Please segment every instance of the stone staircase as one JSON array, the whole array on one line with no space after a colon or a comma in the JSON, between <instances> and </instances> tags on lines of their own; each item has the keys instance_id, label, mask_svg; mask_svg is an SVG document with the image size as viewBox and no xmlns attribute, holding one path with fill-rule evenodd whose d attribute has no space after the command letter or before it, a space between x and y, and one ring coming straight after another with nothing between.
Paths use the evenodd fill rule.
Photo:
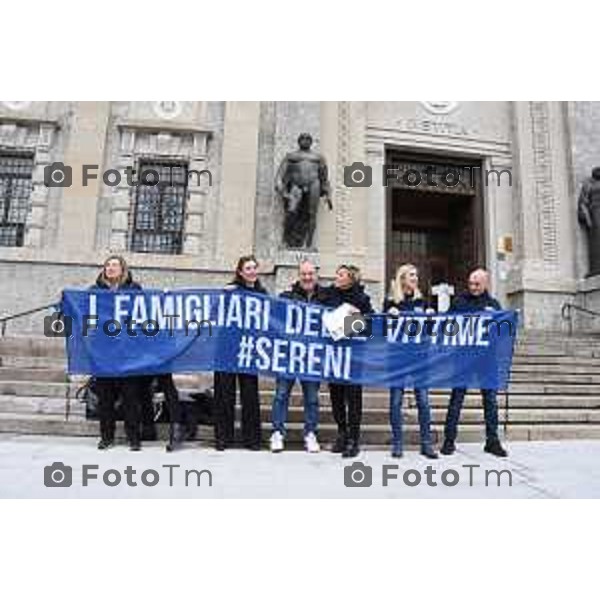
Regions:
<instances>
[{"instance_id":1,"label":"stone staircase","mask_svg":"<svg viewBox=\"0 0 600 600\"><path fill-rule=\"evenodd\" d=\"M507 394L499 394L501 425L508 440L528 440L586 438L600 438L600 336L568 336L543 333L529 333L520 335L513 366L507 406ZM97 436L97 422L85 420L83 405L73 396L84 378L75 377L70 380L65 373L64 341L59 339L14 336L0 338L0 432L74 436ZM389 443L388 404L388 390L366 388L364 392L363 440L365 444L378 447ZM459 441L481 441L483 437L483 416L479 394L475 391L468 393L463 412ZM290 442L300 444L303 417L301 392L296 385L292 396L290 411ZM449 395L448 390L431 390L431 399L435 434L439 442ZM323 384L321 394L321 441L330 443L335 433L327 387ZM270 406L273 395L273 379L263 378L261 382L261 406L264 439L269 435ZM212 374L176 375L176 382L180 390L194 391L212 385ZM415 445L418 441L417 415L412 392L407 392L406 427L408 445ZM200 426L199 439L203 444L212 442L212 428ZM66 419L67 404L70 413Z\"/></svg>"}]
</instances>

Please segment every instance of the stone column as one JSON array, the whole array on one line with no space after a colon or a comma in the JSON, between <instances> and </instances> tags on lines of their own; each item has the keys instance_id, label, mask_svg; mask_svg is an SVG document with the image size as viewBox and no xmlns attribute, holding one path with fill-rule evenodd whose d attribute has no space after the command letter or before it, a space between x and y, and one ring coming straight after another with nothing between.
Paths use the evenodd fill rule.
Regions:
<instances>
[{"instance_id":1,"label":"stone column","mask_svg":"<svg viewBox=\"0 0 600 600\"><path fill-rule=\"evenodd\" d=\"M255 204L258 140L260 113L260 102L227 102L226 106L222 161L222 175L217 222L217 246L216 261L221 268L231 269L240 255L254 251Z\"/></svg>"},{"instance_id":2,"label":"stone column","mask_svg":"<svg viewBox=\"0 0 600 600\"><path fill-rule=\"evenodd\" d=\"M344 185L344 168L355 162L362 162L368 165L366 142L366 102L323 102L321 109L321 150L328 160L333 196L334 212L322 217L320 233L320 252L324 276L332 276L336 265L342 262L353 262L362 268L364 277L372 279L379 275L373 272L372 265L366 262L369 239L369 227L373 218L369 208L369 187L348 187Z\"/></svg>"},{"instance_id":3,"label":"stone column","mask_svg":"<svg viewBox=\"0 0 600 600\"><path fill-rule=\"evenodd\" d=\"M63 161L66 165L72 167L73 180L72 186L63 188L58 238L61 251L70 257L93 251L95 242L97 205L102 182L103 156L110 112L110 103L82 101L76 103ZM98 165L98 179L89 181L86 187L82 186L82 167L85 163Z\"/></svg>"},{"instance_id":4,"label":"stone column","mask_svg":"<svg viewBox=\"0 0 600 600\"><path fill-rule=\"evenodd\" d=\"M562 327L560 308L563 302L572 299L575 288L574 200L571 196L568 175L570 171L566 116L564 102L515 102L513 106L514 132L515 184L513 196L516 240L515 264L508 291L515 304L523 309L523 319L526 327L538 329L558 329Z\"/></svg>"}]
</instances>

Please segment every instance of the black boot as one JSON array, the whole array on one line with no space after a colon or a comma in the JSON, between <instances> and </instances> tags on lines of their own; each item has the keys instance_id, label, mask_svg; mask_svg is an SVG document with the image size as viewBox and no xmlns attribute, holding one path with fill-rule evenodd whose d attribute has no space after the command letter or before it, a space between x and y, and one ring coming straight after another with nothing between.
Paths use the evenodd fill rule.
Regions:
<instances>
[{"instance_id":1,"label":"black boot","mask_svg":"<svg viewBox=\"0 0 600 600\"><path fill-rule=\"evenodd\" d=\"M353 437L349 439L345 448L342 454L342 458L354 458L359 454L360 450L358 439Z\"/></svg>"},{"instance_id":2,"label":"black boot","mask_svg":"<svg viewBox=\"0 0 600 600\"><path fill-rule=\"evenodd\" d=\"M435 451L432 446L428 445L430 446L425 446L421 448L420 454L430 459L438 459L438 455Z\"/></svg>"},{"instance_id":3,"label":"black boot","mask_svg":"<svg viewBox=\"0 0 600 600\"><path fill-rule=\"evenodd\" d=\"M444 441L442 446L440 450L441 454L446 455L451 455L455 452L456 448L454 441L450 440L446 438Z\"/></svg>"},{"instance_id":4,"label":"black boot","mask_svg":"<svg viewBox=\"0 0 600 600\"><path fill-rule=\"evenodd\" d=\"M178 422L170 424L170 430L169 441L166 447L166 451L169 452L175 451L181 448L185 439L186 431L184 425Z\"/></svg>"},{"instance_id":5,"label":"black boot","mask_svg":"<svg viewBox=\"0 0 600 600\"><path fill-rule=\"evenodd\" d=\"M105 450L110 448L114 445L114 441L111 439L101 439L98 443L97 447L99 451L100 450Z\"/></svg>"},{"instance_id":6,"label":"black boot","mask_svg":"<svg viewBox=\"0 0 600 600\"><path fill-rule=\"evenodd\" d=\"M141 440L144 441L157 441L158 437L156 426L154 422L149 423L145 423L142 425Z\"/></svg>"},{"instance_id":7,"label":"black boot","mask_svg":"<svg viewBox=\"0 0 600 600\"><path fill-rule=\"evenodd\" d=\"M114 445L115 429L115 422L111 420L100 420L100 436L101 438L97 446L99 450L104 450L109 448Z\"/></svg>"},{"instance_id":8,"label":"black boot","mask_svg":"<svg viewBox=\"0 0 600 600\"><path fill-rule=\"evenodd\" d=\"M347 444L347 437L345 431L339 430L334 444L331 449L331 453L342 453L345 451Z\"/></svg>"},{"instance_id":9,"label":"black boot","mask_svg":"<svg viewBox=\"0 0 600 600\"><path fill-rule=\"evenodd\" d=\"M508 455L507 451L503 448L498 438L487 440L483 450L486 452L492 454L498 457L507 457Z\"/></svg>"}]
</instances>

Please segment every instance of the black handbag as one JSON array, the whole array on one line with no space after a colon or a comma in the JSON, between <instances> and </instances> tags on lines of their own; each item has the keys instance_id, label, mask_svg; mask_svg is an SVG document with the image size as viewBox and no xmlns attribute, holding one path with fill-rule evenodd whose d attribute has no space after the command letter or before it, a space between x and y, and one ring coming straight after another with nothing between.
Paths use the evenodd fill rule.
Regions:
<instances>
[{"instance_id":1,"label":"black handbag","mask_svg":"<svg viewBox=\"0 0 600 600\"><path fill-rule=\"evenodd\" d=\"M99 400L98 395L96 378L92 376L87 379L83 385L78 388L75 394L75 398L85 405L85 416L86 420L99 420L98 407ZM115 415L115 420L123 420L122 411L122 402L120 396L116 401L114 409Z\"/></svg>"}]
</instances>

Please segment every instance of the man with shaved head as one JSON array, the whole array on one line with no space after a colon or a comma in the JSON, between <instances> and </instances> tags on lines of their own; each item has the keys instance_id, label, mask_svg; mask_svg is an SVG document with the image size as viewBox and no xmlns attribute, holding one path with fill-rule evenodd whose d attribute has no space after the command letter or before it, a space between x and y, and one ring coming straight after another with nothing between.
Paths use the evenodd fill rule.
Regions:
<instances>
[{"instance_id":1,"label":"man with shaved head","mask_svg":"<svg viewBox=\"0 0 600 600\"><path fill-rule=\"evenodd\" d=\"M488 293L489 275L484 269L479 268L470 273L468 281L468 291L457 296L452 304L451 310L455 312L474 313L488 311L502 310L500 303ZM486 434L485 452L501 457L507 457L507 452L501 445L498 435L498 410L496 389L485 389L481 391L485 418ZM466 392L466 388L456 388L452 390L447 413L444 432L444 441L440 453L447 455L453 454L456 448L455 443L460 415Z\"/></svg>"},{"instance_id":2,"label":"man with shaved head","mask_svg":"<svg viewBox=\"0 0 600 600\"><path fill-rule=\"evenodd\" d=\"M294 378L277 377L276 386L272 409L272 421L273 429L270 441L271 452L283 452L286 435L286 425L290 395L295 382ZM310 303L322 303L324 293L318 282L318 274L316 265L309 260L305 259L300 262L298 270L298 279L293 285L290 290L282 292L279 296L289 300ZM307 452L313 453L321 451L317 438L319 419L319 382L300 380L304 399L304 445Z\"/></svg>"}]
</instances>

